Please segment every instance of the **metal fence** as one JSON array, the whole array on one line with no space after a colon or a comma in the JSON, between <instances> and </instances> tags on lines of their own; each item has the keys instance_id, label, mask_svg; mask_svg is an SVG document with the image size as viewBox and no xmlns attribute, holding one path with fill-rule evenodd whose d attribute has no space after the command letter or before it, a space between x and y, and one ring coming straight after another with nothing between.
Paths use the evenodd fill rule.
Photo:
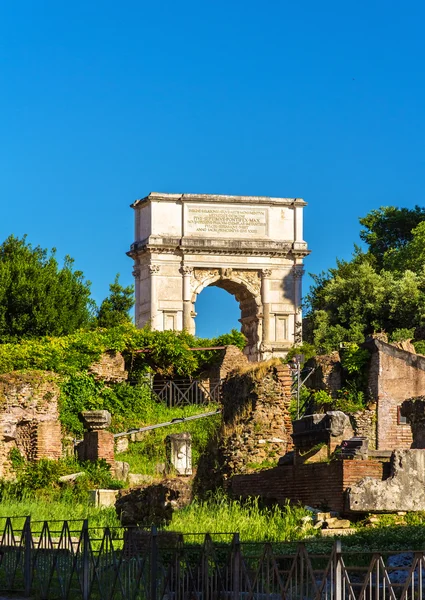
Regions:
<instances>
[{"instance_id":1,"label":"metal fence","mask_svg":"<svg viewBox=\"0 0 425 600\"><path fill-rule=\"evenodd\" d=\"M173 407L189 405L205 405L211 403L218 403L220 399L221 387L221 380L213 382L196 380L166 380L159 382L155 382L148 384L152 395L155 399L165 404L169 407Z\"/></svg>"},{"instance_id":2,"label":"metal fence","mask_svg":"<svg viewBox=\"0 0 425 600\"><path fill-rule=\"evenodd\" d=\"M17 518L5 519L0 548L0 592L15 592L43 599L100 600L354 600L422 600L425 584L425 556L423 552L387 553L341 552L341 542L336 542L331 553L319 554L308 552L303 544L294 545L273 543L241 543L236 533L231 542L220 541L220 535L184 536L169 532L145 531L137 529L101 530L89 529L87 520L78 528L77 522L35 523L27 516L20 527L15 525Z\"/></svg>"}]
</instances>

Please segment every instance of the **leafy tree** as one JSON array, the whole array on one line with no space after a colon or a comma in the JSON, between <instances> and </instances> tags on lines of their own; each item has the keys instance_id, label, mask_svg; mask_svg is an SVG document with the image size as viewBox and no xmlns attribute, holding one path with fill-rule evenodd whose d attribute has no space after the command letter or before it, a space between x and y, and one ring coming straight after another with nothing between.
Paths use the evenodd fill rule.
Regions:
<instances>
[{"instance_id":1,"label":"leafy tree","mask_svg":"<svg viewBox=\"0 0 425 600\"><path fill-rule=\"evenodd\" d=\"M328 352L338 348L341 342L361 343L365 335L382 330L390 334L399 330L416 329L425 326L425 210L417 206L413 209L400 209L393 207L385 207L370 213L359 221L368 229L361 231L361 238L370 245L366 253L356 246L352 261L337 261L337 266L314 278L314 285L307 299L307 316L305 326L305 339L315 344L319 351Z\"/></svg>"},{"instance_id":2,"label":"leafy tree","mask_svg":"<svg viewBox=\"0 0 425 600\"><path fill-rule=\"evenodd\" d=\"M0 342L12 341L24 337L35 337L47 335L62 336L73 332L80 328L90 326L93 321L93 302L90 297L90 282L86 281L81 271L73 271L73 259L66 255L62 269L58 265L54 249L50 252L38 246L33 248L26 240L26 235L21 239L12 235L0 245Z\"/></svg>"},{"instance_id":3,"label":"leafy tree","mask_svg":"<svg viewBox=\"0 0 425 600\"><path fill-rule=\"evenodd\" d=\"M109 296L103 300L98 312L98 326L108 328L115 327L132 321L128 311L134 306L134 286L132 285L125 287L121 286L119 282L119 274L117 274L113 283L109 285L110 292Z\"/></svg>"},{"instance_id":4,"label":"leafy tree","mask_svg":"<svg viewBox=\"0 0 425 600\"><path fill-rule=\"evenodd\" d=\"M373 210L364 217L359 219L360 223L364 228L360 233L360 237L368 246L368 251L375 259L378 270L385 266L385 261L387 253L396 251L405 247L413 237L413 231L419 224L425 220L425 208L416 206L412 209L389 206Z\"/></svg>"}]
</instances>

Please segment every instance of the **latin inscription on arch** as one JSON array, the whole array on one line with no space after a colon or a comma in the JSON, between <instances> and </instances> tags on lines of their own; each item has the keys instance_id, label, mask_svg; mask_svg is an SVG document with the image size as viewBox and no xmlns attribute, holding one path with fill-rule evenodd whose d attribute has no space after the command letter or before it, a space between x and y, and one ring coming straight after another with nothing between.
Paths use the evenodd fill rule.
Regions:
<instances>
[{"instance_id":1,"label":"latin inscription on arch","mask_svg":"<svg viewBox=\"0 0 425 600\"><path fill-rule=\"evenodd\" d=\"M189 204L186 209L185 235L236 237L244 237L248 236L261 237L267 237L267 226L268 208L234 207L214 206L202 204L198 205Z\"/></svg>"}]
</instances>

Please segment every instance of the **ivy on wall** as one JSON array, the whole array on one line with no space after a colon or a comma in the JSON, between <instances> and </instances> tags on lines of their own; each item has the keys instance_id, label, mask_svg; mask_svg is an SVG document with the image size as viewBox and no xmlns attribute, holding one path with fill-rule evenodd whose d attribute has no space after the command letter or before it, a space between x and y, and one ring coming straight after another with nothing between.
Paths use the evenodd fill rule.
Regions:
<instances>
[{"instance_id":1,"label":"ivy on wall","mask_svg":"<svg viewBox=\"0 0 425 600\"><path fill-rule=\"evenodd\" d=\"M205 351L193 352L189 348L216 346L232 344L242 349L245 345L246 341L243 335L234 329L231 333L211 339L196 338L185 331L180 332L168 331L153 331L148 328L138 329L131 324L125 324L111 329L97 329L89 331L81 331L64 337L46 337L11 343L0 344L0 374L17 370L38 370L51 371L64 375L74 375L87 371L92 364L98 360L103 352L110 350L122 352L125 358L127 368L135 375L153 370L165 376L191 377L197 374L201 368L213 363L218 357L217 351ZM138 353L141 348L149 352Z\"/></svg>"}]
</instances>

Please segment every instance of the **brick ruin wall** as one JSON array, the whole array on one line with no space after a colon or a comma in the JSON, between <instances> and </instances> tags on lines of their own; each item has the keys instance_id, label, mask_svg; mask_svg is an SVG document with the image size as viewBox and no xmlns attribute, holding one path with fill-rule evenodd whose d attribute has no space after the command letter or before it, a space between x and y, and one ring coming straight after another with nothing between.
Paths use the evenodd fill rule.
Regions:
<instances>
[{"instance_id":1,"label":"brick ruin wall","mask_svg":"<svg viewBox=\"0 0 425 600\"><path fill-rule=\"evenodd\" d=\"M98 362L91 365L89 371L96 379L111 383L117 383L125 381L128 377L128 373L125 369L125 362L121 353L113 351L108 351L102 354Z\"/></svg>"},{"instance_id":2,"label":"brick ruin wall","mask_svg":"<svg viewBox=\"0 0 425 600\"><path fill-rule=\"evenodd\" d=\"M201 457L198 468L196 487L199 492L224 485L234 473L242 473L266 461L275 461L292 448L292 424L289 412L291 377L288 366L275 361L259 363L229 374L222 386L223 423L216 439L211 440L205 455Z\"/></svg>"},{"instance_id":3,"label":"brick ruin wall","mask_svg":"<svg viewBox=\"0 0 425 600\"><path fill-rule=\"evenodd\" d=\"M58 400L60 392L58 384L58 378L55 374L37 371L30 371L24 373L16 372L0 375L0 477L7 477L10 471L9 452L16 447L27 460L38 460L42 458L58 459L62 454L61 437L58 408Z\"/></svg>"},{"instance_id":4,"label":"brick ruin wall","mask_svg":"<svg viewBox=\"0 0 425 600\"><path fill-rule=\"evenodd\" d=\"M371 450L375 450L377 446L377 408L376 404L370 404L367 408L353 413L349 415L351 424L352 425L355 436L364 437L368 438L368 448Z\"/></svg>"},{"instance_id":5,"label":"brick ruin wall","mask_svg":"<svg viewBox=\"0 0 425 600\"><path fill-rule=\"evenodd\" d=\"M347 513L345 500L347 490L364 477L373 477L383 481L389 474L389 463L371 459L369 460L338 460L327 463L316 463L301 465L280 466L257 473L234 475L231 480L230 490L235 497L246 498L250 496L258 496L271 502L275 502L282 505L288 500L317 508L337 511L341 513Z\"/></svg>"},{"instance_id":6,"label":"brick ruin wall","mask_svg":"<svg viewBox=\"0 0 425 600\"><path fill-rule=\"evenodd\" d=\"M399 422L399 408L404 400L425 394L425 356L418 355L382 341L374 339L368 346L372 352L369 374L369 387L372 397L377 403L377 446L378 450L406 449L410 448L413 440L410 426Z\"/></svg>"}]
</instances>

